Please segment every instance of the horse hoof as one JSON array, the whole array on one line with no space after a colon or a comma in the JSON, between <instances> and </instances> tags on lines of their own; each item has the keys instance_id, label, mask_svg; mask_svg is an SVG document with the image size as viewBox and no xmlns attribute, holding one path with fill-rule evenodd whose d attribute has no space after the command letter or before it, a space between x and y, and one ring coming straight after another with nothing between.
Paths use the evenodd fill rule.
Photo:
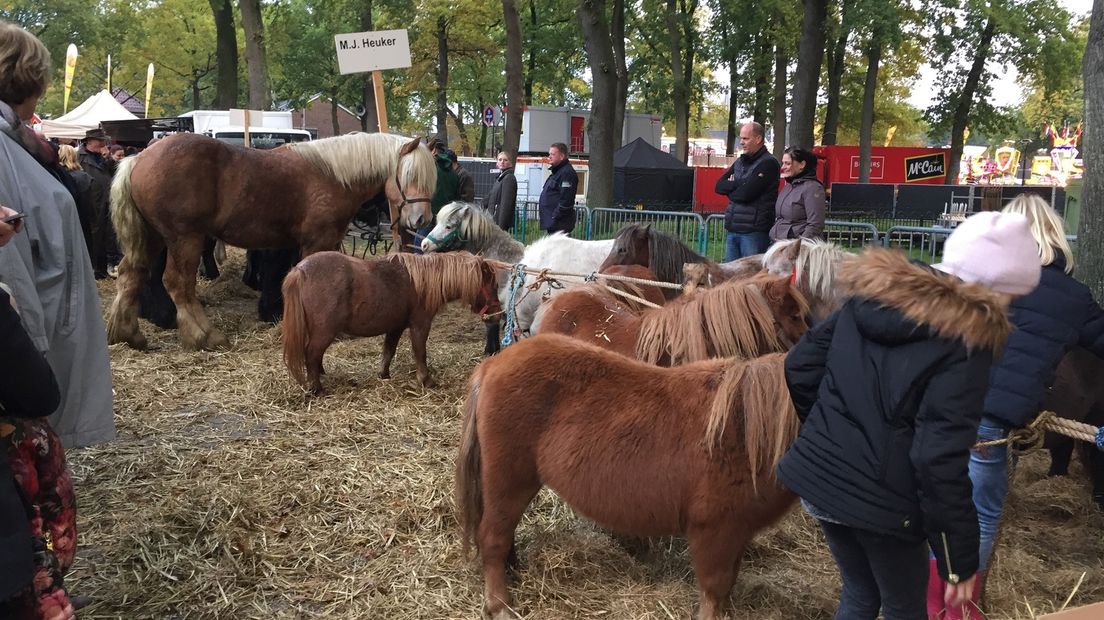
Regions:
<instances>
[{"instance_id":1,"label":"horse hoof","mask_svg":"<svg viewBox=\"0 0 1104 620\"><path fill-rule=\"evenodd\" d=\"M491 620L518 620L519 617L508 608L505 607L493 613L485 607L483 616Z\"/></svg>"},{"instance_id":2,"label":"horse hoof","mask_svg":"<svg viewBox=\"0 0 1104 620\"><path fill-rule=\"evenodd\" d=\"M391 377L389 371L382 371L378 374L378 378L381 380L389 380Z\"/></svg>"},{"instance_id":3,"label":"horse hoof","mask_svg":"<svg viewBox=\"0 0 1104 620\"><path fill-rule=\"evenodd\" d=\"M420 380L421 384L424 388L432 388L436 386L436 382L430 377L425 378Z\"/></svg>"},{"instance_id":4,"label":"horse hoof","mask_svg":"<svg viewBox=\"0 0 1104 620\"><path fill-rule=\"evenodd\" d=\"M229 348L230 344L228 338L220 332L216 331L211 331L207 336L205 340L205 349L209 350L213 350Z\"/></svg>"}]
</instances>

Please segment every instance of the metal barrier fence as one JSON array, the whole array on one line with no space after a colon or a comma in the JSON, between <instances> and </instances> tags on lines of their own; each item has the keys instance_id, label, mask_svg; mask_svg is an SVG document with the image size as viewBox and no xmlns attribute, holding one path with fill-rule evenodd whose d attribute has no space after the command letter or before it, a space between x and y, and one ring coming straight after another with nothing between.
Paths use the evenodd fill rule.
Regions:
<instances>
[{"instance_id":1,"label":"metal barrier fence","mask_svg":"<svg viewBox=\"0 0 1104 620\"><path fill-rule=\"evenodd\" d=\"M727 232L724 227L724 216L720 214L702 215L697 213L604 208L591 209L581 205L575 205L577 220L571 236L579 239L594 240L610 239L627 223L651 223L655 228L673 234L700 254L718 262L725 260ZM897 222L882 231L874 223L859 221L827 220L825 224L825 238L832 243L853 251L875 244L904 250L912 258L931 263L941 260L944 242L954 229L934 226L911 226ZM520 202L515 212L514 237L523 243L530 243L545 234L539 228L539 210L536 202ZM1077 235L1066 235L1076 251Z\"/></svg>"}]
</instances>

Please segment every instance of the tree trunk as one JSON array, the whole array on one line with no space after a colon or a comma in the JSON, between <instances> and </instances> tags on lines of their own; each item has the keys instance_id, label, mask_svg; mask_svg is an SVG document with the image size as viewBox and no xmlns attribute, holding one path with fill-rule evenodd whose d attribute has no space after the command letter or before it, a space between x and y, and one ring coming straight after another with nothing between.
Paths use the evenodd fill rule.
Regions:
<instances>
[{"instance_id":1,"label":"tree trunk","mask_svg":"<svg viewBox=\"0 0 1104 620\"><path fill-rule=\"evenodd\" d=\"M729 109L727 126L726 145L726 155L731 156L735 154L736 148L736 140L739 129L737 125L739 118L738 102L741 85L735 51L733 57L729 59L730 77L730 88Z\"/></svg>"},{"instance_id":2,"label":"tree trunk","mask_svg":"<svg viewBox=\"0 0 1104 620\"><path fill-rule=\"evenodd\" d=\"M959 162L964 144L963 134L967 124L973 101L988 56L995 33L995 25L994 18L990 16L983 31L975 52L974 60L954 110L951 132L951 145L945 183L953 185L958 182Z\"/></svg>"},{"instance_id":3,"label":"tree trunk","mask_svg":"<svg viewBox=\"0 0 1104 620\"><path fill-rule=\"evenodd\" d=\"M590 144L588 204L591 208L611 207L613 200L613 160L614 142L612 130L616 94L617 78L609 27L606 21L606 0L580 0L577 13L579 19L592 77L592 97L591 112L587 128Z\"/></svg>"},{"instance_id":4,"label":"tree trunk","mask_svg":"<svg viewBox=\"0 0 1104 620\"><path fill-rule=\"evenodd\" d=\"M804 13L797 55L797 66L795 70L790 127L791 142L809 148L814 145L814 125L817 94L824 52L826 36L824 26L826 20L828 0L804 0Z\"/></svg>"},{"instance_id":5,"label":"tree trunk","mask_svg":"<svg viewBox=\"0 0 1104 620\"><path fill-rule=\"evenodd\" d=\"M850 34L851 26L849 16L849 11L854 4L854 0L841 0L841 16L840 31L830 58L828 72L827 105L823 132L822 145L836 145L840 110L840 93L846 57L847 42Z\"/></svg>"},{"instance_id":6,"label":"tree trunk","mask_svg":"<svg viewBox=\"0 0 1104 620\"><path fill-rule=\"evenodd\" d=\"M628 82L625 46L625 0L614 0L612 14L611 33L616 69L617 80L613 130L614 148L618 148L624 144L624 126L627 102Z\"/></svg>"},{"instance_id":7,"label":"tree trunk","mask_svg":"<svg viewBox=\"0 0 1104 620\"><path fill-rule=\"evenodd\" d=\"M448 115L452 117L453 121L457 128L457 131L461 141L461 146L460 150L462 155L467 156L471 155L471 150L470 141L466 125L463 120L463 104L458 102L456 105L457 110L454 114L450 109L446 108Z\"/></svg>"},{"instance_id":8,"label":"tree trunk","mask_svg":"<svg viewBox=\"0 0 1104 620\"><path fill-rule=\"evenodd\" d=\"M191 84L192 100L193 109L202 109L201 96L201 91L199 84L200 76L193 76Z\"/></svg>"},{"instance_id":9,"label":"tree trunk","mask_svg":"<svg viewBox=\"0 0 1104 620\"><path fill-rule=\"evenodd\" d=\"M506 103L507 111L504 125L503 150L516 156L519 149L523 115L524 79L522 72L522 36L519 16L515 0L503 0L504 18L506 33Z\"/></svg>"},{"instance_id":10,"label":"tree trunk","mask_svg":"<svg viewBox=\"0 0 1104 620\"><path fill-rule=\"evenodd\" d=\"M672 99L675 118L675 129L676 139L672 155L686 163L688 156L689 84L684 80L682 42L683 36L678 20L677 0L667 0L665 15L669 41L673 86Z\"/></svg>"},{"instance_id":11,"label":"tree trunk","mask_svg":"<svg viewBox=\"0 0 1104 620\"><path fill-rule=\"evenodd\" d=\"M438 66L436 83L437 89L437 104L436 117L438 136L447 143L448 139L447 118L448 114L447 101L447 92L449 72L449 49L447 35L448 20L442 15L437 18Z\"/></svg>"},{"instance_id":12,"label":"tree trunk","mask_svg":"<svg viewBox=\"0 0 1104 620\"><path fill-rule=\"evenodd\" d=\"M212 106L217 109L227 110L238 106L238 62L236 36L236 32L232 7L229 0L209 0L212 11L216 29L216 49L217 77L216 96ZM203 107L196 105L197 109Z\"/></svg>"},{"instance_id":13,"label":"tree trunk","mask_svg":"<svg viewBox=\"0 0 1104 620\"><path fill-rule=\"evenodd\" d=\"M530 0L529 4L530 14L530 36L531 40L528 52L527 69L525 76L524 89L524 99L525 105L532 105L533 97L533 87L536 70L536 44L532 39L536 36L538 21L538 16L535 4L535 0Z\"/></svg>"},{"instance_id":14,"label":"tree trunk","mask_svg":"<svg viewBox=\"0 0 1104 620\"><path fill-rule=\"evenodd\" d=\"M773 48L769 42L764 42L760 47L759 55L753 61L756 69L754 87L754 108L752 112L752 117L755 122L766 125L770 95L770 85L772 74L772 66Z\"/></svg>"},{"instance_id":15,"label":"tree trunk","mask_svg":"<svg viewBox=\"0 0 1104 620\"><path fill-rule=\"evenodd\" d=\"M270 107L270 92L267 72L263 22L260 5L260 0L239 0L239 6L242 17L243 34L246 40L245 55L248 73L249 109L266 110Z\"/></svg>"},{"instance_id":16,"label":"tree trunk","mask_svg":"<svg viewBox=\"0 0 1104 620\"><path fill-rule=\"evenodd\" d=\"M361 117L361 124L364 132L379 132L379 120L376 106L372 72L366 72L362 75L363 85L362 104L364 108L364 112ZM362 31L369 32L373 30L373 0L362 0L360 19L360 26Z\"/></svg>"},{"instance_id":17,"label":"tree trunk","mask_svg":"<svg viewBox=\"0 0 1104 620\"><path fill-rule=\"evenodd\" d=\"M865 83L860 125L860 148L859 183L870 183L870 177L872 142L872 135L875 99L882 46L879 37L875 34L869 44L867 52L868 64Z\"/></svg>"},{"instance_id":18,"label":"tree trunk","mask_svg":"<svg viewBox=\"0 0 1104 620\"><path fill-rule=\"evenodd\" d=\"M786 100L788 81L787 69L789 60L782 45L775 44L775 54L774 83L772 121L774 135L773 146L773 154L780 161L786 146Z\"/></svg>"},{"instance_id":19,"label":"tree trunk","mask_svg":"<svg viewBox=\"0 0 1104 620\"><path fill-rule=\"evenodd\" d=\"M1089 286L1098 301L1104 298L1104 0L1095 0L1093 4L1088 40L1083 59L1084 109L1085 128L1080 146L1085 166L1081 199L1081 206L1077 245L1078 277Z\"/></svg>"},{"instance_id":20,"label":"tree trunk","mask_svg":"<svg viewBox=\"0 0 1104 620\"><path fill-rule=\"evenodd\" d=\"M338 94L338 87L336 84L330 88L331 118L333 133L332 135L336 136L343 135L340 127L338 111L339 111Z\"/></svg>"}]
</instances>

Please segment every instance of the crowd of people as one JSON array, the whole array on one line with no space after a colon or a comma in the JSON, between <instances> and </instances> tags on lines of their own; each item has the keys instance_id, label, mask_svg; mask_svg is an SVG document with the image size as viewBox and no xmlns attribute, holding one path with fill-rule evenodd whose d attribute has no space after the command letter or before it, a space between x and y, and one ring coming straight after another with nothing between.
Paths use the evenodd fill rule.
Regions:
<instances>
[{"instance_id":1,"label":"crowd of people","mask_svg":"<svg viewBox=\"0 0 1104 620\"><path fill-rule=\"evenodd\" d=\"M851 294L843 308L812 328L787 356L786 375L802 428L779 468L778 479L802 498L803 507L819 521L843 582L836 618L981 618L977 605L1008 485L1007 446L974 447L976 441L1001 439L1035 415L1063 354L1077 344L1104 356L1104 313L1085 286L1072 277L1074 262L1060 216L1040 198L1022 195L1001 211L968 217L947 239L942 263L930 267L887 249L868 249L840 276ZM49 144L26 124L47 86L52 64L43 43L20 27L0 23L0 418L0 617L65 619L76 614L62 580L76 549L75 503L62 449L114 439L111 371L95 278L108 276L118 258L108 216L108 190L116 160L127 155L99 130L90 131L79 146ZM772 241L824 235L825 192L816 175L816 157L806 148L789 148L778 163L765 149L763 126L750 122L740 129L742 154L715 185L726 196L727 260L762 253ZM578 177L561 142L547 151L552 170L539 196L540 228L550 234L573 231ZM442 141L430 144L438 165L438 186L431 203L434 216L448 201L475 201L474 181ZM515 154L503 152L496 158L499 175L482 205L505 231L512 229L516 199Z\"/></svg>"}]
</instances>

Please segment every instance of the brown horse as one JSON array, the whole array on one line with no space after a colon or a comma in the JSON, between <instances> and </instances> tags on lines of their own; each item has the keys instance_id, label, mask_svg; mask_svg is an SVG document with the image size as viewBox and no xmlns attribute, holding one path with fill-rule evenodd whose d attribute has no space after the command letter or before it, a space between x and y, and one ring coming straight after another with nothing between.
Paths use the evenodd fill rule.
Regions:
<instances>
[{"instance_id":1,"label":"brown horse","mask_svg":"<svg viewBox=\"0 0 1104 620\"><path fill-rule=\"evenodd\" d=\"M499 311L496 289L496 271L501 265L464 253L436 254L427 255L393 254L381 260L368 261L331 251L313 254L294 266L284 281L283 357L290 374L300 385L320 394L323 354L340 333L358 336L385 336L379 378L390 378L390 364L402 334L408 327L419 380L427 387L433 384L426 361L426 342L434 316L446 303L460 299L471 305L472 311L480 315Z\"/></svg>"},{"instance_id":2,"label":"brown horse","mask_svg":"<svg viewBox=\"0 0 1104 620\"><path fill-rule=\"evenodd\" d=\"M532 498L547 485L576 510L610 530L639 536L686 535L700 592L700 619L718 618L735 579L745 546L758 531L781 518L796 499L775 482L774 467L796 434L798 423L786 388L782 353L747 361L714 360L673 368L656 368L560 335L539 335L512 346L478 366L471 379L456 474L456 500L466 548L472 539L482 556L485 613L494 619L512 618L505 571L517 525Z\"/></svg>"},{"instance_id":3,"label":"brown horse","mask_svg":"<svg viewBox=\"0 0 1104 620\"><path fill-rule=\"evenodd\" d=\"M544 309L539 333L555 333L573 336L600 346L653 364L674 365L718 357L748 358L789 349L806 331L808 306L803 295L785 278L764 273L741 280L732 280L720 286L677 298L661 308L636 311L612 295L598 288L581 288L563 293L550 301Z\"/></svg>"},{"instance_id":4,"label":"brown horse","mask_svg":"<svg viewBox=\"0 0 1104 620\"><path fill-rule=\"evenodd\" d=\"M112 183L112 217L125 257L121 264L117 294L108 317L108 342L125 342L138 349L147 343L138 326L136 298L149 266L165 245L169 248L164 283L176 307L181 343L188 348L214 348L228 344L225 336L211 325L195 295L195 276L205 237L214 237L232 245L248 249L300 247L303 255L336 249L359 205L384 190L392 207L393 221L413 230L430 220L429 198L435 190L436 170L429 150L416 139L410 141L397 135L356 133L317 141L297 143L269 151L248 149L194 134L178 134L162 140L138 156L122 162Z\"/></svg>"},{"instance_id":5,"label":"brown horse","mask_svg":"<svg viewBox=\"0 0 1104 620\"><path fill-rule=\"evenodd\" d=\"M638 265L647 267L655 273L659 282L682 283L686 280L685 269L691 269L695 273L700 273L701 284L712 286L733 278L747 277L762 270L761 255L747 257L726 263L718 263L696 253L675 236L655 228L650 224L628 224L618 231L610 253L600 267L600 271L615 265ZM676 297L680 292L676 289L664 289L664 295L669 299Z\"/></svg>"},{"instance_id":6,"label":"brown horse","mask_svg":"<svg viewBox=\"0 0 1104 620\"><path fill-rule=\"evenodd\" d=\"M1075 347L1062 359L1056 371L1055 381L1041 408L1052 411L1058 416L1098 426L1104 425L1104 384L1099 380L1104 374L1104 361L1094 355L1087 349ZM1081 453L1082 461L1091 479L1093 501L1104 510L1104 453L1090 445L1085 445ZM1046 444L1052 459L1048 475L1054 476L1067 475L1074 447L1074 440L1052 433L1047 433Z\"/></svg>"}]
</instances>

